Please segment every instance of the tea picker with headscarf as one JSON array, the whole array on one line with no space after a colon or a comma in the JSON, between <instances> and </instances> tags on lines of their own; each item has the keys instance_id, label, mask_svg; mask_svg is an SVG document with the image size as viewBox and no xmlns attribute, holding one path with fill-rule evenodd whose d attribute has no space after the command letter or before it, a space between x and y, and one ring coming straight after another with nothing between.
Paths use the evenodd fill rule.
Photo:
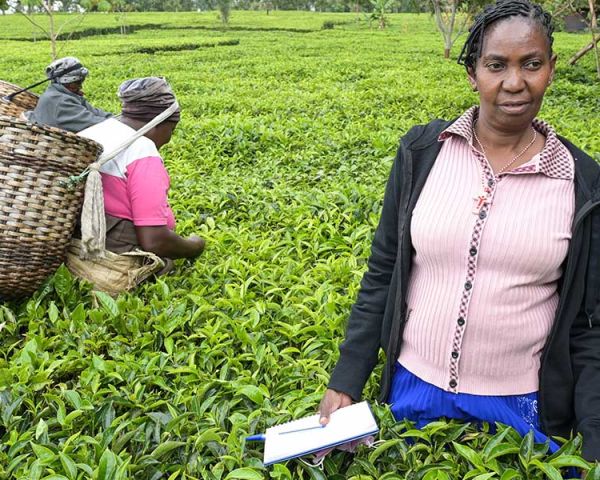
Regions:
<instances>
[{"instance_id":1,"label":"tea picker with headscarf","mask_svg":"<svg viewBox=\"0 0 600 480\"><path fill-rule=\"evenodd\" d=\"M101 122L112 116L112 114L92 106L84 97L82 85L89 72L76 57L65 57L52 62L46 69L46 75L51 82L46 90L39 99L36 107L33 111L26 113L26 118L34 123L60 128L75 133Z\"/></svg>"},{"instance_id":2,"label":"tea picker with headscarf","mask_svg":"<svg viewBox=\"0 0 600 480\"><path fill-rule=\"evenodd\" d=\"M118 254L125 254L138 251L148 252L162 259L166 264L167 270L172 264L171 259L196 257L203 252L205 240L195 235L185 238L175 233L175 219L167 198L171 180L159 152L160 148L169 142L180 119L180 112L178 107L173 114L141 136L100 168L106 221L106 250ZM128 80L119 87L118 94L122 104L120 119L110 118L79 133L101 144L106 152L114 151L148 123L176 104L176 99L169 85L163 77L148 77ZM79 263L91 273L96 268L92 262ZM83 272L74 272L95 283L93 278Z\"/></svg>"}]
</instances>

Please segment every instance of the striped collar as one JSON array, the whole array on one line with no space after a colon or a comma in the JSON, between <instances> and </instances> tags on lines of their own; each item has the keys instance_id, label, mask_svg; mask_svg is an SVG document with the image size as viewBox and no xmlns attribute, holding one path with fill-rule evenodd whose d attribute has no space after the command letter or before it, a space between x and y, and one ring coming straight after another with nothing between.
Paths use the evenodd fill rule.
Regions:
<instances>
[{"instance_id":1,"label":"striped collar","mask_svg":"<svg viewBox=\"0 0 600 480\"><path fill-rule=\"evenodd\" d=\"M546 141L543 149L540 154L533 157L532 161L526 163L515 169L511 170L506 173L541 173L549 177L570 180L574 180L574 162L572 156L567 148L559 139L553 128L545 122L536 118L533 120L532 124L535 129L546 137ZM472 126L479 113L479 106L474 106L469 109L440 134L438 140L443 141L453 135L459 136L465 139L469 145L473 146L473 133Z\"/></svg>"}]
</instances>

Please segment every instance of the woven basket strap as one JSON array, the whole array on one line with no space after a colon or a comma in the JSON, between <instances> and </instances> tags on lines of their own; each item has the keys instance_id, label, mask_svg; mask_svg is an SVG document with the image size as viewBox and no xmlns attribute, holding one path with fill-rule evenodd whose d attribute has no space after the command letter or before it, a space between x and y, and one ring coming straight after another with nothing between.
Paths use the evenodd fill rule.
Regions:
<instances>
[{"instance_id":1,"label":"woven basket strap","mask_svg":"<svg viewBox=\"0 0 600 480\"><path fill-rule=\"evenodd\" d=\"M80 175L79 179L87 176L84 199L81 217L81 258L86 259L100 258L104 256L105 246L106 226L101 176L99 171L101 167L131 145L138 139L150 130L168 118L180 108L176 102L167 109L141 128L133 135L113 150L101 156L96 162L92 164Z\"/></svg>"}]
</instances>

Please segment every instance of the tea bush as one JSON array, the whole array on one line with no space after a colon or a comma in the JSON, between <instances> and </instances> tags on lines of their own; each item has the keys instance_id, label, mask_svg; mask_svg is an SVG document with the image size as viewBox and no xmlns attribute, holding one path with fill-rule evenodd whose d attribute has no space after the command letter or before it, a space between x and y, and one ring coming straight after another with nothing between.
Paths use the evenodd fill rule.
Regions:
<instances>
[{"instance_id":1,"label":"tea bush","mask_svg":"<svg viewBox=\"0 0 600 480\"><path fill-rule=\"evenodd\" d=\"M355 457L341 452L328 456L321 471L294 460L267 470L261 466L262 445L245 444L244 438L271 425L314 412L337 356L337 347L368 256L371 238L379 214L383 188L398 139L410 126L437 117L454 118L476 101L461 67L440 57L442 46L430 16L391 15L391 26L384 31L372 30L353 14L232 12L229 29L221 27L214 12L199 14L131 14L131 25L161 24L162 28L140 28L129 36L109 35L86 36L62 44L61 55L77 55L92 71L84 87L92 104L117 112L116 88L126 77L164 74L171 82L183 108L183 119L163 154L172 178L171 200L181 234L199 233L208 239L207 251L196 262L180 261L174 274L114 299L93 291L61 269L31 300L0 306L0 479L324 479L340 479L559 478L563 466L589 467L579 456L579 439L567 442L559 454L548 455L545 447L500 426L494 433L454 422L436 422L421 432L394 422L384 406L375 407L382 428L375 449L361 448ZM585 41L581 36L559 33L555 45L562 60L540 116L593 155L600 151L599 84L593 80L594 65L586 58L572 70L564 60ZM48 61L48 42L30 42L31 28L19 17L0 18L4 50L0 62L3 79L26 86L40 78ZM115 27L115 16L99 14L86 17L80 29ZM366 387L366 398L376 398L376 374ZM325 21L335 22L335 30L321 30ZM188 50L188 45L220 45ZM600 478L596 468L587 477Z\"/></svg>"}]
</instances>

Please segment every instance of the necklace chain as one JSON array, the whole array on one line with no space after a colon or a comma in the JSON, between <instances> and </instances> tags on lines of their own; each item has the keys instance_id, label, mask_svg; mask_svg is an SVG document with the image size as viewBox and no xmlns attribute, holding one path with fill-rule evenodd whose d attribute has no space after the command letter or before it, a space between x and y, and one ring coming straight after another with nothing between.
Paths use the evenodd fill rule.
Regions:
<instances>
[{"instance_id":1,"label":"necklace chain","mask_svg":"<svg viewBox=\"0 0 600 480\"><path fill-rule=\"evenodd\" d=\"M537 132L535 128L531 127L533 131L533 138L529 144L522 149L522 151L512 158L512 160L503 166L495 175L498 176L505 172L509 168L534 144L537 138ZM477 123L476 120L472 127L474 137L477 142L481 148L484 155L487 160L487 153L485 147L479 139L475 131L475 127Z\"/></svg>"}]
</instances>

